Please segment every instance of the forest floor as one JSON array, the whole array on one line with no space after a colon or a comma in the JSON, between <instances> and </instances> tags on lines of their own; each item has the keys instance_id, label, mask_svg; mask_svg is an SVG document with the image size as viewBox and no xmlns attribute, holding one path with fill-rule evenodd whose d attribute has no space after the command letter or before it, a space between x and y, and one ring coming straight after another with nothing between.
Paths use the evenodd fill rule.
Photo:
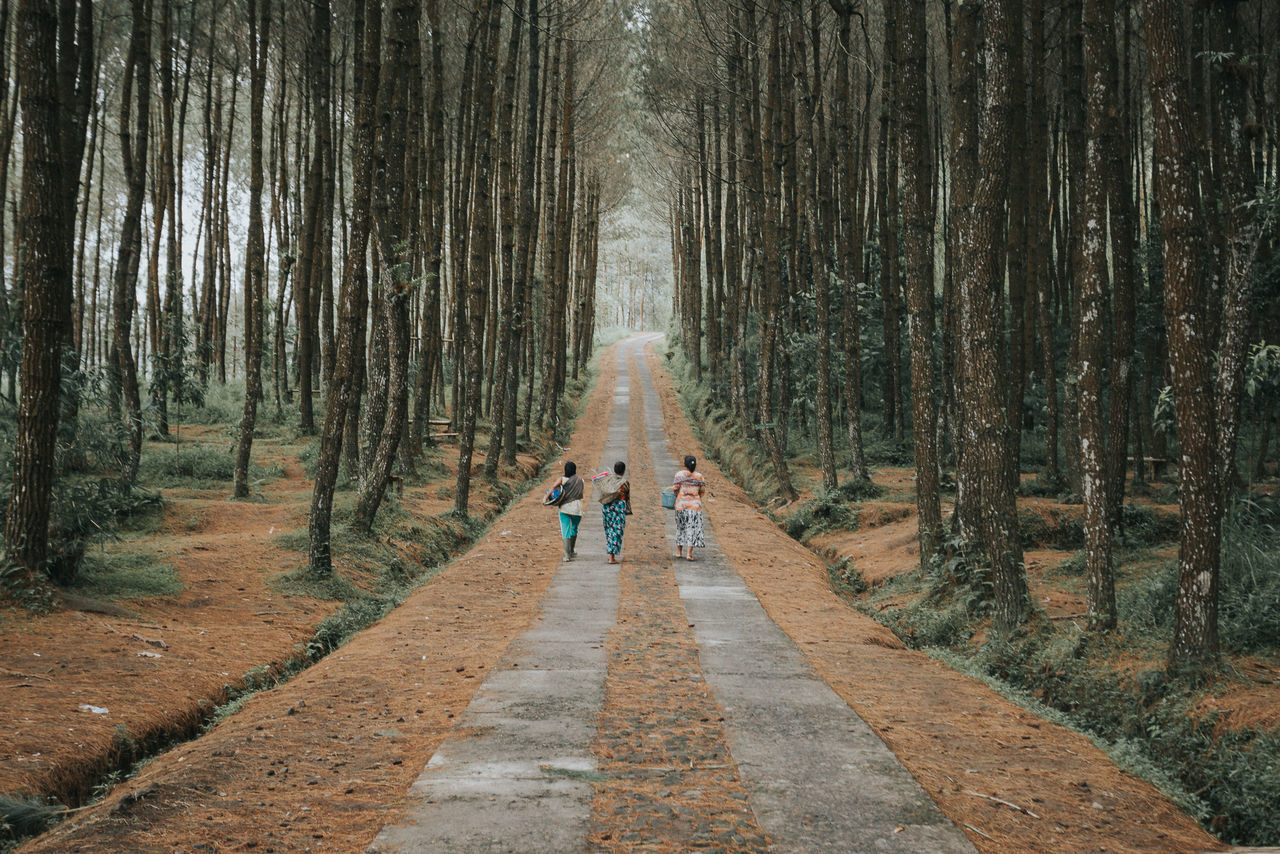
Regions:
<instances>
[{"instance_id":1,"label":"forest floor","mask_svg":"<svg viewBox=\"0 0 1280 854\"><path fill-rule=\"evenodd\" d=\"M488 673L499 666L511 642L538 619L539 605L561 565L559 535L535 491L515 503L467 553L437 571L388 616L288 682L253 695L205 734L159 755L96 803L23 847L22 851L360 851L405 811L411 784L458 723ZM125 600L111 613L68 607L42 619L0 613L0 654L9 724L0 734L0 792L84 795L85 762L105 763L110 754L159 734L191 731L206 704L262 665L282 667L337 605L293 590L280 579L302 562L286 535L304 528L310 488L299 461L306 442L283 440L260 451L283 475L262 484L260 503L227 503L224 490L173 492L160 529L114 545L172 564L185 588L176 595ZM1125 772L1085 737L1037 717L978 682L901 643L892 633L833 593L825 557L789 537L701 453L658 357L648 353L671 446L697 454L713 489L707 517L731 565L819 676L879 735L938 806L980 852L1073 851L1200 852L1226 849L1149 784ZM864 506L859 532L818 537L809 544L825 554L855 554L867 580L909 572L915 559L909 472L883 468L876 475L889 494ZM570 443L573 457L594 463L604 448L617 371L614 358L602 358L596 384ZM1048 569L1069 552L1028 552L1036 595L1053 616L1074 617L1081 608L1072 591L1044 582ZM404 489L402 527L423 523L451 506L447 476ZM679 845L636 846L596 833L598 849L681 851ZM390 544L413 561L413 538ZM643 524L629 536L661 536Z\"/></svg>"}]
</instances>

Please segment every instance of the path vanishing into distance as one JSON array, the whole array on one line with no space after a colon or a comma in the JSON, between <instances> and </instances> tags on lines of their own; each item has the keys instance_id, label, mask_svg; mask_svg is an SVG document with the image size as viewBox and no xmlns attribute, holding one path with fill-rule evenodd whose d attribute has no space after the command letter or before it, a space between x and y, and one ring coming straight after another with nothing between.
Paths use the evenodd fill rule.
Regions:
<instances>
[{"instance_id":1,"label":"path vanishing into distance","mask_svg":"<svg viewBox=\"0 0 1280 854\"><path fill-rule=\"evenodd\" d=\"M634 490L621 567L606 564L599 504L588 497L575 560L562 561L555 510L540 506L541 488L518 501L473 548L435 575L386 618L291 681L256 696L207 734L159 757L102 801L23 847L23 851L368 851L372 852L821 851L849 852L1200 851L1222 848L1148 784L1121 771L1088 740L1040 719L899 641L832 595L821 561L785 535L702 457L646 335L605 350L594 389L566 453L585 475L625 459ZM696 454L709 480L707 545L692 562L674 559L674 519L658 500L684 453Z\"/></svg>"},{"instance_id":2,"label":"path vanishing into distance","mask_svg":"<svg viewBox=\"0 0 1280 854\"><path fill-rule=\"evenodd\" d=\"M387 852L511 851L558 852L585 850L587 844L718 850L969 851L974 850L873 732L813 671L794 642L773 622L724 556L712 532L697 561L674 560L674 514L655 525L660 490L671 483L683 450L669 447L656 388L634 338L617 350L618 371L604 452L589 463L604 471L617 459L631 461L637 525L629 524L621 569L606 564L599 504L591 501L583 518L577 559L565 562L551 584L540 619L515 642L470 702L457 733L441 746L413 786L407 814L381 832L372 849Z\"/></svg>"}]
</instances>

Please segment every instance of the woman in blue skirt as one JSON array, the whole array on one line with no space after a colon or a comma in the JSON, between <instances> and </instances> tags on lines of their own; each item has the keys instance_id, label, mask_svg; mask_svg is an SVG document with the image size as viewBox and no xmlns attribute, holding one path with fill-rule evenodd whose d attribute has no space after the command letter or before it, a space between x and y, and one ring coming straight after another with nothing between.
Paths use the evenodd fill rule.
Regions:
<instances>
[{"instance_id":1,"label":"woman in blue skirt","mask_svg":"<svg viewBox=\"0 0 1280 854\"><path fill-rule=\"evenodd\" d=\"M583 499L584 485L583 481L576 473L576 463L569 461L564 464L564 475L559 482L561 493L556 503L559 509L559 517L564 548L564 560L572 560L575 556L575 550L579 524L583 510Z\"/></svg>"}]
</instances>

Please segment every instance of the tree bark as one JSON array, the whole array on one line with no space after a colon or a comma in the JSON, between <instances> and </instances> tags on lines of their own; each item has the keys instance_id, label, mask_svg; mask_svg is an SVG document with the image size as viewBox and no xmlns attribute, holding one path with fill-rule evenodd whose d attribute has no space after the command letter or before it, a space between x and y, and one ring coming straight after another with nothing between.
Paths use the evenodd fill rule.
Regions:
<instances>
[{"instance_id":1,"label":"tree bark","mask_svg":"<svg viewBox=\"0 0 1280 854\"><path fill-rule=\"evenodd\" d=\"M135 291L140 260L142 235L141 216L145 193L151 86L150 81L150 0L132 0L132 28L122 96L119 132L127 195L116 264L113 300L113 343L116 355L115 370L123 397L128 447L123 476L124 482L132 484L136 478L142 447L142 418L137 371L130 336L136 300Z\"/></svg>"},{"instance_id":2,"label":"tree bark","mask_svg":"<svg viewBox=\"0 0 1280 854\"><path fill-rule=\"evenodd\" d=\"M233 496L238 499L249 498L248 473L258 405L261 395L261 355L265 278L265 239L263 231L262 198L264 175L262 152L263 132L263 106L270 41L271 0L263 0L260 14L257 0L248 0L250 64L250 166L249 213L244 286L245 397L234 472Z\"/></svg>"},{"instance_id":3,"label":"tree bark","mask_svg":"<svg viewBox=\"0 0 1280 854\"><path fill-rule=\"evenodd\" d=\"M1007 635L1023 624L1030 614L1031 606L1018 534L1015 495L1007 475L1008 421L1007 386L1001 324L1003 309L1001 297L1003 230L1006 208L1011 96L1009 43L1013 36L1012 0L985 0L983 7L986 34L983 138L972 210L960 223L960 244L968 263L962 270L960 286L964 335L969 343L964 444L976 493L977 529L982 553L991 567L995 607L994 624L997 633Z\"/></svg>"},{"instance_id":4,"label":"tree bark","mask_svg":"<svg viewBox=\"0 0 1280 854\"><path fill-rule=\"evenodd\" d=\"M1114 19L1114 0L1085 0L1083 17L1085 66L1086 124L1087 134L1083 196L1081 245L1076 324L1078 363L1079 460L1085 513L1084 527L1087 586L1086 591L1088 623L1091 631L1111 631L1116 627L1115 588L1111 549L1111 520L1106 469L1106 431L1103 400L1104 314L1107 291L1107 166L1103 150L1107 136L1110 72L1106 42Z\"/></svg>"},{"instance_id":5,"label":"tree bark","mask_svg":"<svg viewBox=\"0 0 1280 854\"><path fill-rule=\"evenodd\" d=\"M64 308L59 302L70 280L71 243L61 202L64 181L57 84L57 12L53 0L21 0L18 7L16 64L21 103L23 163L18 237L24 252L17 285L23 295L23 354L19 370L21 388L14 445L13 480L5 517L6 560L16 565L21 574L8 585L8 595L21 600L36 589L46 568L55 446L58 426Z\"/></svg>"},{"instance_id":6,"label":"tree bark","mask_svg":"<svg viewBox=\"0 0 1280 854\"><path fill-rule=\"evenodd\" d=\"M357 18L363 25L356 42L357 96L355 100L355 127L352 135L353 157L351 220L348 252L344 264L340 290L340 316L334 374L321 435L309 521L309 575L327 577L332 571L331 521L333 499L345 430L351 410L352 398L359 394L357 367L364 357L363 344L367 297L366 256L371 228L371 193L375 155L375 117L378 100L382 21L381 2L356 1Z\"/></svg>"},{"instance_id":7,"label":"tree bark","mask_svg":"<svg viewBox=\"0 0 1280 854\"><path fill-rule=\"evenodd\" d=\"M480 410L483 353L482 344L492 251L491 168L492 153L491 132L496 64L496 32L499 26L501 6L498 0L475 0L478 20L487 22L483 30L484 53L477 75L476 100L476 157L474 200L467 304L469 336L460 351L465 356L464 395L460 425L458 469L455 496L454 515L465 518L468 514L470 484L476 425Z\"/></svg>"},{"instance_id":8,"label":"tree bark","mask_svg":"<svg viewBox=\"0 0 1280 854\"><path fill-rule=\"evenodd\" d=\"M1169 668L1173 673L1193 672L1216 666L1219 659L1218 600L1222 511L1218 459L1216 414L1213 401L1212 354L1204 269L1205 237L1198 218L1198 140L1191 112L1190 87L1185 68L1186 38L1182 4L1173 0L1145 0L1146 44L1154 123L1154 149L1164 263L1164 309L1180 456L1179 461L1181 514L1178 588L1176 598L1173 636L1169 651Z\"/></svg>"},{"instance_id":9,"label":"tree bark","mask_svg":"<svg viewBox=\"0 0 1280 854\"><path fill-rule=\"evenodd\" d=\"M934 280L932 183L931 155L928 140L926 92L926 27L925 0L910 0L900 8L902 62L900 66L901 137L904 184L903 214L909 332L910 336L913 433L921 566L928 566L940 551L942 530L940 498L934 356Z\"/></svg>"}]
</instances>

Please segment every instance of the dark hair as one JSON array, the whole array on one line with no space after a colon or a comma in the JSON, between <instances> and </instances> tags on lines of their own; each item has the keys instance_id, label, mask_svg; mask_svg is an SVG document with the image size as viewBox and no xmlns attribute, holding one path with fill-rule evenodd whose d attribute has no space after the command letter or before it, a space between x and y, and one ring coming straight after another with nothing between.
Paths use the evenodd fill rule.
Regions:
<instances>
[{"instance_id":1,"label":"dark hair","mask_svg":"<svg viewBox=\"0 0 1280 854\"><path fill-rule=\"evenodd\" d=\"M570 477L576 475L576 463L572 461L567 461L564 466L564 477Z\"/></svg>"},{"instance_id":2,"label":"dark hair","mask_svg":"<svg viewBox=\"0 0 1280 854\"><path fill-rule=\"evenodd\" d=\"M696 458L691 455L686 455L683 460L685 468L691 472L695 470L697 462Z\"/></svg>"},{"instance_id":3,"label":"dark hair","mask_svg":"<svg viewBox=\"0 0 1280 854\"><path fill-rule=\"evenodd\" d=\"M616 475L623 475L626 470L626 464L622 461L617 461L614 465L614 471Z\"/></svg>"}]
</instances>

